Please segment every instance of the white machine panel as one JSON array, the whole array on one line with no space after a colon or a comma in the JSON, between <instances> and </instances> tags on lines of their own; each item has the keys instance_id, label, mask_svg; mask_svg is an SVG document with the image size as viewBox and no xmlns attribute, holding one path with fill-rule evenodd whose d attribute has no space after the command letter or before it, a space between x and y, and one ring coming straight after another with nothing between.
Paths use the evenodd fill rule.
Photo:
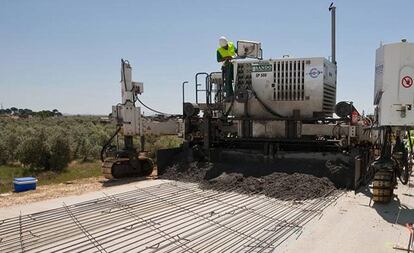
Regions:
<instances>
[{"instance_id":1,"label":"white machine panel","mask_svg":"<svg viewBox=\"0 0 414 253\"><path fill-rule=\"evenodd\" d=\"M123 106L121 111L123 122L123 131L124 135L128 136L141 135L141 118L140 109L139 107L127 106Z\"/></svg>"},{"instance_id":2,"label":"white machine panel","mask_svg":"<svg viewBox=\"0 0 414 253\"><path fill-rule=\"evenodd\" d=\"M131 106L125 105L115 105L117 106L112 106L112 119L116 120L116 122L123 125L123 134L128 136L141 135L141 131L142 127L140 108L138 107Z\"/></svg>"},{"instance_id":3,"label":"white machine panel","mask_svg":"<svg viewBox=\"0 0 414 253\"><path fill-rule=\"evenodd\" d=\"M253 137L263 137L270 138L285 137L285 122L283 121L256 121L256 120L252 122L252 131Z\"/></svg>"},{"instance_id":4,"label":"white machine panel","mask_svg":"<svg viewBox=\"0 0 414 253\"><path fill-rule=\"evenodd\" d=\"M413 82L414 76L414 43L402 42L384 45L376 50L375 75L375 84L374 103L377 107L378 125L383 126L414 126L414 86Z\"/></svg>"},{"instance_id":5,"label":"white machine panel","mask_svg":"<svg viewBox=\"0 0 414 253\"><path fill-rule=\"evenodd\" d=\"M235 71L235 87L236 95L238 90L252 90L263 103L277 113L283 116L292 116L294 110L299 111L301 116L310 118L316 115L332 115L336 101L336 65L322 57L316 57L314 58L289 58L248 61L238 60L234 61ZM273 116L255 99L249 99L247 109L247 113L243 102L236 101L233 105L232 115L241 116L247 114L252 117L261 118L268 118Z\"/></svg>"},{"instance_id":6,"label":"white machine panel","mask_svg":"<svg viewBox=\"0 0 414 253\"><path fill-rule=\"evenodd\" d=\"M144 91L144 86L143 82L132 82L132 87L133 85L132 91L136 93L137 94L142 94Z\"/></svg>"},{"instance_id":7,"label":"white machine panel","mask_svg":"<svg viewBox=\"0 0 414 253\"><path fill-rule=\"evenodd\" d=\"M251 73L252 83L254 86L263 87L260 91L256 91L261 93L262 91L269 90L269 92L271 88L274 80L273 68L273 64L270 62L266 62L264 61L260 63L256 63L252 64L252 69ZM266 99L272 99L272 93L270 92L260 94L266 97Z\"/></svg>"}]
</instances>

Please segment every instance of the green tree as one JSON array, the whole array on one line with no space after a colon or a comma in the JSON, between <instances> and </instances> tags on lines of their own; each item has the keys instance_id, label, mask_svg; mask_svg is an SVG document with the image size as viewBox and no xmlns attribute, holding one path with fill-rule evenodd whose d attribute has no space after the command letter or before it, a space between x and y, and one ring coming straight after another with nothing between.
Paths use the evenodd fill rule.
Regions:
<instances>
[{"instance_id":1,"label":"green tree","mask_svg":"<svg viewBox=\"0 0 414 253\"><path fill-rule=\"evenodd\" d=\"M50 157L49 164L51 169L54 170L61 170L67 167L67 166L71 160L71 153L70 146L68 138L65 137L61 135L59 135L53 139L52 142L50 149Z\"/></svg>"},{"instance_id":2,"label":"green tree","mask_svg":"<svg viewBox=\"0 0 414 253\"><path fill-rule=\"evenodd\" d=\"M50 168L49 162L50 156L50 150L46 142L46 135L42 130L41 133L36 136L30 137L22 142L19 146L18 151L18 158L20 162L24 165L39 169L41 168L46 169Z\"/></svg>"},{"instance_id":3,"label":"green tree","mask_svg":"<svg viewBox=\"0 0 414 253\"><path fill-rule=\"evenodd\" d=\"M81 143L78 151L80 158L84 161L90 160L92 157L93 159L94 147L88 138L84 138Z\"/></svg>"},{"instance_id":4,"label":"green tree","mask_svg":"<svg viewBox=\"0 0 414 253\"><path fill-rule=\"evenodd\" d=\"M16 114L18 112L18 108L14 107L11 107L10 109L12 113L13 111L13 114Z\"/></svg>"},{"instance_id":5,"label":"green tree","mask_svg":"<svg viewBox=\"0 0 414 253\"><path fill-rule=\"evenodd\" d=\"M16 160L16 155L18 146L20 142L20 139L14 131L9 131L7 135L6 135L4 139L4 143L6 146L6 147L8 154L10 160L12 161Z\"/></svg>"},{"instance_id":6,"label":"green tree","mask_svg":"<svg viewBox=\"0 0 414 253\"><path fill-rule=\"evenodd\" d=\"M5 142L0 140L0 165L7 164L7 162L8 162L10 158L8 150L6 145Z\"/></svg>"}]
</instances>

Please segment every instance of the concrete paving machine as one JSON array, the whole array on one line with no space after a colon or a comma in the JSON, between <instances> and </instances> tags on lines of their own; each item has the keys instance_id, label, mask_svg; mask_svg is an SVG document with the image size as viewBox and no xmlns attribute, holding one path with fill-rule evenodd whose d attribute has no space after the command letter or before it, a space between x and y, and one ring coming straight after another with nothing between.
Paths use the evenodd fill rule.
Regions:
<instances>
[{"instance_id":1,"label":"concrete paving machine","mask_svg":"<svg viewBox=\"0 0 414 253\"><path fill-rule=\"evenodd\" d=\"M363 182L368 172L366 168L373 157L371 132L365 129L372 120L358 113L351 102L341 102L336 105L337 67L335 53L335 7L331 5L332 35L332 60L321 57L297 58L285 57L280 59L274 58L263 59L261 43L249 41L237 41L237 58L232 61L234 68L234 96L230 97L224 91L224 76L221 72L209 73L197 73L195 77L195 103L183 102L183 111L185 122L185 140L190 149L196 149L214 162L231 162L236 168L249 164L252 169L244 174L264 174L276 171L300 172L329 177L337 186L349 188L355 188ZM338 117L333 117L334 111Z\"/></svg>"},{"instance_id":2,"label":"concrete paving machine","mask_svg":"<svg viewBox=\"0 0 414 253\"><path fill-rule=\"evenodd\" d=\"M218 164L227 165L211 171L211 178L225 171L257 176L265 175L275 171L308 173L320 177L327 177L339 187L353 189L373 181L373 200L379 202L388 202L392 197L398 178L406 185L411 169L412 145L409 131L414 124L414 113L412 109L414 93L413 83L414 69L414 44L405 41L380 47L377 51L375 75L375 116L366 116L359 113L351 101L336 102L337 72L335 41L335 5L329 8L331 13L332 55L330 60L323 57L294 58L288 57L263 59L261 43L252 41L237 41L237 58L232 60L234 71L232 86L235 96L229 96L224 90L225 76L220 72L200 72L195 75L195 102L185 102L185 86L188 82L183 83L183 98L184 142L181 148L158 150L157 157L158 172L162 173L165 167L178 159L190 161L205 160ZM135 102L144 89L142 83L131 82L131 68L128 62L122 61L122 103L112 108L119 127L114 136L123 130L125 144L123 149L118 149L108 158L109 142L102 151L103 171L106 178L114 178L151 174L154 162L141 152L137 152L133 145L133 136L143 136L141 113Z\"/></svg>"},{"instance_id":3,"label":"concrete paving machine","mask_svg":"<svg viewBox=\"0 0 414 253\"><path fill-rule=\"evenodd\" d=\"M184 90L187 83L183 83L183 115L185 123L184 150L188 150L192 157L203 157L215 163L227 163L229 172L241 172L247 175L263 175L276 171L308 173L321 177L328 177L339 187L353 189L368 183L373 179L373 201L384 202L391 200L397 177L406 184L411 168L412 143L410 137L408 145L404 145L403 140L409 138L409 128L414 124L412 79L414 62L413 45L405 42L383 46L377 52L375 94L376 116L362 116L350 101L336 102L337 72L335 52L335 7L331 5L332 35L332 56L331 61L323 57L267 59L262 58L261 42L237 41L237 58L232 61L234 68L234 96L228 96L224 90L225 76L220 72L207 73L203 71L195 75L195 102L185 102ZM175 156L179 150L160 151L164 161L159 161L160 165Z\"/></svg>"}]
</instances>

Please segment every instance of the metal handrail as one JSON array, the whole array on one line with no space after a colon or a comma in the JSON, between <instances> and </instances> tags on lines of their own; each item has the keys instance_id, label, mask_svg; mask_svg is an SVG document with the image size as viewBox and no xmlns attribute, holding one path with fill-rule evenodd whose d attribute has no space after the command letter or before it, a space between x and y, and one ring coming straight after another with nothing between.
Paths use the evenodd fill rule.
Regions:
<instances>
[{"instance_id":1,"label":"metal handrail","mask_svg":"<svg viewBox=\"0 0 414 253\"><path fill-rule=\"evenodd\" d=\"M203 90L199 90L198 87L202 85L198 83L198 78L200 75L204 75L208 76L209 74L205 72L200 72L196 74L195 77L195 88L196 102L198 105L198 92L201 91L205 91Z\"/></svg>"}]
</instances>

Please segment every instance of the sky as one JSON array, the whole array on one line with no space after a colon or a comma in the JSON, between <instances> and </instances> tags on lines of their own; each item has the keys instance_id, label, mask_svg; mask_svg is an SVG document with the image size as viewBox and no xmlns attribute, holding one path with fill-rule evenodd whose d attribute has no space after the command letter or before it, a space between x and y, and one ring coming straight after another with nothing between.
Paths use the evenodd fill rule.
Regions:
<instances>
[{"instance_id":1,"label":"sky","mask_svg":"<svg viewBox=\"0 0 414 253\"><path fill-rule=\"evenodd\" d=\"M54 109L71 114L109 114L112 106L120 102L120 58L129 60L133 69L133 80L144 82L144 93L140 98L146 104L160 111L171 113L181 113L181 82L190 81L186 91L186 101L194 101L194 77L196 73L218 71L221 67L216 61L216 52L219 37L223 35L233 41L242 40L261 41L265 58L280 58L284 55L295 57L330 57L330 15L328 8L331 1L319 0L285 0L238 1L192 0L149 1L103 0L36 0L0 0L0 102L4 108L15 107L37 110ZM337 0L337 51L338 73L337 100L353 101L359 111L372 112L375 52L381 42L386 43L398 42L403 38L414 42L414 0ZM151 113L144 109L145 114Z\"/></svg>"}]
</instances>

